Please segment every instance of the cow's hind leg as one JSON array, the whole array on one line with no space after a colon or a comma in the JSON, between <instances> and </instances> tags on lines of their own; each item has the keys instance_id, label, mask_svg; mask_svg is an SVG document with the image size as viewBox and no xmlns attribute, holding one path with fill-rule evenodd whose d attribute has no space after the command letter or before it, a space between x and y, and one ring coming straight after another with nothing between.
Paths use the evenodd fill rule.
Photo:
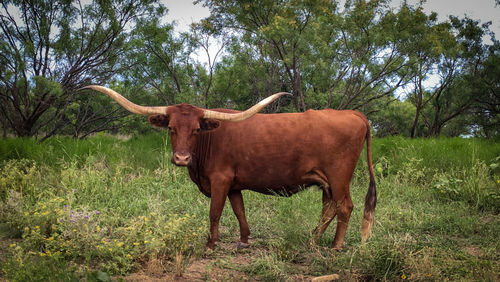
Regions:
<instances>
[{"instance_id":1,"label":"cow's hind leg","mask_svg":"<svg viewBox=\"0 0 500 282\"><path fill-rule=\"evenodd\" d=\"M342 250L343 244L351 213L354 207L351 198L349 190L349 179L341 180L343 179L334 180L333 186L334 190L333 200L335 204L336 208L337 220L337 225L335 237L331 247L337 250Z\"/></svg>"},{"instance_id":2,"label":"cow's hind leg","mask_svg":"<svg viewBox=\"0 0 500 282\"><path fill-rule=\"evenodd\" d=\"M314 241L317 243L324 232L334 218L336 214L336 208L330 193L326 192L328 191L323 190L323 196L322 200L323 202L323 206L320 220L318 225L314 230L313 232L314 236ZM329 185L328 188L329 190Z\"/></svg>"},{"instance_id":3,"label":"cow's hind leg","mask_svg":"<svg viewBox=\"0 0 500 282\"><path fill-rule=\"evenodd\" d=\"M307 173L304 177L303 175L303 180L312 184L317 184L321 186L323 193L322 199L323 203L322 211L320 220L317 226L313 232L314 238L314 242L318 242L318 241L335 216L336 212L332 197L331 188L326 176L323 172L317 169L315 169Z\"/></svg>"},{"instance_id":4,"label":"cow's hind leg","mask_svg":"<svg viewBox=\"0 0 500 282\"><path fill-rule=\"evenodd\" d=\"M250 232L248 224L246 220L243 198L242 197L241 191L231 191L228 195L233 211L237 218L239 223L240 231L240 239L237 245L238 248L244 248L248 246L248 239Z\"/></svg>"}]
</instances>

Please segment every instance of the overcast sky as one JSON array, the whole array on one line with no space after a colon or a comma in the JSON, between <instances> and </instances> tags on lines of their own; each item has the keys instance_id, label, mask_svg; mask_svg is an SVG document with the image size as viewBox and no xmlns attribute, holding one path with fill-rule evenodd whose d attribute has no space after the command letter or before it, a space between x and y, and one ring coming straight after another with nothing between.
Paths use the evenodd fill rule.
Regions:
<instances>
[{"instance_id":1,"label":"overcast sky","mask_svg":"<svg viewBox=\"0 0 500 282\"><path fill-rule=\"evenodd\" d=\"M478 20L482 22L492 21L491 30L495 32L497 39L500 35L500 6L495 8L495 0L428 0L422 5L427 13L434 11L438 13L440 21L446 20L450 14L460 17L467 15L471 18ZM178 23L177 28L178 31L185 31L189 30L189 26L192 22L196 22L208 16L209 12L208 8L202 6L201 4L193 5L191 0L163 0L169 11L167 17L167 23L174 20ZM392 6L397 7L401 4L402 0L392 0ZM411 4L416 4L420 0L407 0Z\"/></svg>"}]
</instances>

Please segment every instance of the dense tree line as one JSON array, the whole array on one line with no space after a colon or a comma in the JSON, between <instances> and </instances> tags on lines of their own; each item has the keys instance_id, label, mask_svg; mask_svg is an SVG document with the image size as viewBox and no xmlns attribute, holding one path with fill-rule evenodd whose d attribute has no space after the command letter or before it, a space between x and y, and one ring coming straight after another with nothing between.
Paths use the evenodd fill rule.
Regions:
<instances>
[{"instance_id":1,"label":"dense tree line","mask_svg":"<svg viewBox=\"0 0 500 282\"><path fill-rule=\"evenodd\" d=\"M76 89L89 84L103 84L112 87L137 103L167 105L185 102L208 108L223 107L242 109L275 92L288 91L294 95L265 110L269 112L302 111L310 109L355 109L367 114L379 136L398 135L416 137L472 135L491 138L500 136L500 45L487 25L471 19L452 16L447 21L439 21L436 13L426 14L420 6L411 6L405 3L394 9L387 0L347 0L343 6L332 0L286 0L232 1L226 0L196 1L210 9L210 16L191 26L190 32L176 33L174 23L165 23L166 8L157 0L123 0L82 2L66 0L22 1L2 1L0 13L0 117L3 135L36 136L42 140L56 134L68 134L78 137L105 130L125 133L146 131L147 127L142 118L130 115L105 97ZM209 53L209 46L217 41L220 48L216 54ZM207 54L208 60L202 62L195 54Z\"/></svg>"}]
</instances>

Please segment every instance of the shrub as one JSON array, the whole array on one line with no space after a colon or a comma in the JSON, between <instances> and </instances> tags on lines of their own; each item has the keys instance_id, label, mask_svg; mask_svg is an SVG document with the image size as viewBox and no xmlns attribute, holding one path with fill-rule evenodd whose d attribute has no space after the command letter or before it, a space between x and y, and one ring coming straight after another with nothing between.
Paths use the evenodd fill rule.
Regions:
<instances>
[{"instance_id":1,"label":"shrub","mask_svg":"<svg viewBox=\"0 0 500 282\"><path fill-rule=\"evenodd\" d=\"M182 273L182 266L190 256L202 250L207 227L192 214L165 214L163 210L154 211L140 210L141 215L119 215L111 208L102 211L88 206L107 193L114 194L117 189L129 190L138 188L136 183L143 181L150 183L154 175L138 175L133 172L128 173L125 165L118 165L112 170L105 165L106 160L90 157L85 162L84 167L79 169L75 162L62 166L58 181L60 187L50 187L40 194L42 180L39 174L40 170L51 171L31 161L21 160L11 160L2 167L1 178L6 196L0 208L0 216L3 222L16 232L23 240L16 243L14 259L9 260L5 271L14 280L34 271L23 262L28 261L50 268L67 261L80 265L81 269L77 270L80 276L93 269L99 269L112 274L125 274L136 268L140 262L158 258L171 262L176 261L179 274ZM17 262L19 271L12 270ZM147 207L151 209L161 209L157 206Z\"/></svg>"},{"instance_id":2,"label":"shrub","mask_svg":"<svg viewBox=\"0 0 500 282\"><path fill-rule=\"evenodd\" d=\"M464 201L481 210L487 209L500 212L500 189L498 189L498 184L491 172L490 167L483 162L478 160L470 168L461 170L450 171L446 173L441 173L436 175L436 179L433 187L437 195L443 200Z\"/></svg>"}]
</instances>

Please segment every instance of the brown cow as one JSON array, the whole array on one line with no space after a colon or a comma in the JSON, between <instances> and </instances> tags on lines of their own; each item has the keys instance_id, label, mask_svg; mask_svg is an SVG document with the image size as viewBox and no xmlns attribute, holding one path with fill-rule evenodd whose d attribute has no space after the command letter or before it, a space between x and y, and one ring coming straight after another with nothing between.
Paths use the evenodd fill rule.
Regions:
<instances>
[{"instance_id":1,"label":"brown cow","mask_svg":"<svg viewBox=\"0 0 500 282\"><path fill-rule=\"evenodd\" d=\"M172 162L179 166L187 166L192 180L203 194L211 198L210 209L210 235L206 247L213 249L218 239L219 220L227 197L239 222L240 230L239 248L247 245L250 232L246 219L241 191L247 189L266 194L291 195L297 192L303 187L318 185L323 189L323 207L320 221L314 232L317 241L335 216L337 216L337 228L332 247L341 250L353 205L350 194L349 185L365 140L367 144L367 154L370 182L365 201L364 217L362 224L362 237L363 241L368 237L373 223L373 215L376 203L376 191L372 164L370 126L365 116L356 111L310 110L303 113L267 114L255 114L261 109L278 97L287 93L279 93L269 97L253 107L243 112L222 109L216 110L208 110L185 104L163 107L146 107L133 104L115 91L101 86L93 85L86 87L108 95L128 110L136 114L149 115L150 124L169 129L173 153Z\"/></svg>"}]
</instances>

